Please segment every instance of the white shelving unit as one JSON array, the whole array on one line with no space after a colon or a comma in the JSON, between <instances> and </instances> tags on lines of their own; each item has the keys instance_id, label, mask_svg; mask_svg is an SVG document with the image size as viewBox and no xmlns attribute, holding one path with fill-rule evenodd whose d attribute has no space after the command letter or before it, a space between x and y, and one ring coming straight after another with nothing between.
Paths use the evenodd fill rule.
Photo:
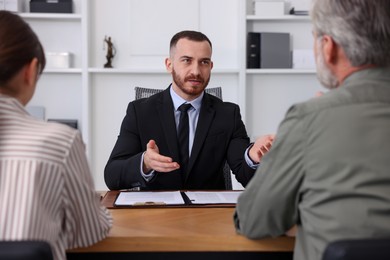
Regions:
<instances>
[{"instance_id":1,"label":"white shelving unit","mask_svg":"<svg viewBox=\"0 0 390 260\"><path fill-rule=\"evenodd\" d=\"M254 16L251 10L252 0L120 0L113 1L107 0L74 0L74 14L42 14L25 12L20 14L33 28L41 39L46 51L70 51L74 56L73 66L68 69L46 69L39 82L36 94L29 105L40 105L46 107L46 118L77 119L86 144L97 189L102 190L106 189L103 176L104 167L118 135L121 122L125 113L128 102L134 99L134 87L139 86L165 89L171 81L171 76L165 70L164 60L168 55L169 41L173 34L181 30L190 29L204 32L213 41L213 55L214 67L209 87L223 86L223 99L239 104L249 135L253 138L259 135L274 132L287 109L291 104L312 97L319 87L315 77L315 70L275 69L246 69L246 36L248 31L287 31L291 33L293 48L312 48L311 26L308 17L300 16L262 17ZM102 68L106 60L103 39L106 35L111 37L117 52L113 60L113 69ZM175 10L175 16L166 15Z\"/></svg>"},{"instance_id":2,"label":"white shelving unit","mask_svg":"<svg viewBox=\"0 0 390 260\"><path fill-rule=\"evenodd\" d=\"M241 68L242 74L240 87L245 94L244 102L239 105L245 107L245 113L247 129L253 139L258 136L269 133L275 133L280 122L284 117L285 113L292 104L306 100L314 96L315 92L320 89L319 83L317 82L314 69L246 69L246 51L241 51ZM313 43L311 32L311 25L309 16L299 16L289 15L264 17L254 15L253 6L253 0L241 1L241 24L240 29L243 41L240 43L244 50L246 50L246 38L248 32L279 32L290 33L291 49L312 49Z\"/></svg>"},{"instance_id":3,"label":"white shelving unit","mask_svg":"<svg viewBox=\"0 0 390 260\"><path fill-rule=\"evenodd\" d=\"M315 69L247 69L246 72L248 74L274 74L278 75L279 74L312 74L316 73Z\"/></svg>"},{"instance_id":4,"label":"white shelving unit","mask_svg":"<svg viewBox=\"0 0 390 260\"><path fill-rule=\"evenodd\" d=\"M72 14L54 13L20 13L20 16L26 19L34 19L41 20L45 19L50 20L81 20L81 14Z\"/></svg>"},{"instance_id":5,"label":"white shelving unit","mask_svg":"<svg viewBox=\"0 0 390 260\"><path fill-rule=\"evenodd\" d=\"M78 122L78 126L82 133L84 141L86 144L88 154L90 154L91 143L88 118L89 114L88 107L89 99L87 77L87 59L85 59L87 49L83 42L86 38L87 33L86 29L87 19L88 1L74 0L73 3L74 13L70 14L58 13L29 13L29 1L25 0L23 4L25 12L19 14L26 20L37 34L41 41L46 52L62 52L66 51L71 53L71 67L64 69L57 69L46 67L44 72L39 81L35 95L28 106L41 106L45 107L46 119L76 119Z\"/></svg>"},{"instance_id":6,"label":"white shelving unit","mask_svg":"<svg viewBox=\"0 0 390 260\"><path fill-rule=\"evenodd\" d=\"M247 14L246 16L246 20L249 21L284 21L282 20L291 21L310 21L310 18L307 16L288 15L278 16L268 16L266 17L262 16L258 16L250 14Z\"/></svg>"}]
</instances>

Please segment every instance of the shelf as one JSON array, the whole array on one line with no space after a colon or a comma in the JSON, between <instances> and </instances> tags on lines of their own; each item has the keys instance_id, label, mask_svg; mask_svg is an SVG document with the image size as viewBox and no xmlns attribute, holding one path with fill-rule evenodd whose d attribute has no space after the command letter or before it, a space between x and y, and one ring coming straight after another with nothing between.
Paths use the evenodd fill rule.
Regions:
<instances>
[{"instance_id":1,"label":"shelf","mask_svg":"<svg viewBox=\"0 0 390 260\"><path fill-rule=\"evenodd\" d=\"M214 74L236 74L236 73L238 74L239 73L239 69L212 69L211 73Z\"/></svg>"},{"instance_id":2,"label":"shelf","mask_svg":"<svg viewBox=\"0 0 390 260\"><path fill-rule=\"evenodd\" d=\"M247 15L246 18L248 20L254 21L259 20L270 21L275 20L279 20L296 21L310 21L310 16L302 15L293 15L275 16L271 16L267 17L265 16Z\"/></svg>"},{"instance_id":3,"label":"shelf","mask_svg":"<svg viewBox=\"0 0 390 260\"><path fill-rule=\"evenodd\" d=\"M167 71L163 69L141 69L123 68L90 68L89 67L88 72L92 73L101 74L163 74L167 73Z\"/></svg>"},{"instance_id":4,"label":"shelf","mask_svg":"<svg viewBox=\"0 0 390 260\"><path fill-rule=\"evenodd\" d=\"M82 70L80 68L76 68L60 69L52 69L48 68L48 69L45 68L43 73L48 74L77 74L82 73Z\"/></svg>"},{"instance_id":5,"label":"shelf","mask_svg":"<svg viewBox=\"0 0 390 260\"><path fill-rule=\"evenodd\" d=\"M247 74L315 74L317 70L313 69L248 69L246 70Z\"/></svg>"},{"instance_id":6,"label":"shelf","mask_svg":"<svg viewBox=\"0 0 390 260\"><path fill-rule=\"evenodd\" d=\"M39 20L39 19L58 20L81 20L81 15L72 13L73 14L55 13L19 13L20 16L26 19L34 19Z\"/></svg>"},{"instance_id":7,"label":"shelf","mask_svg":"<svg viewBox=\"0 0 390 260\"><path fill-rule=\"evenodd\" d=\"M168 72L164 69L142 69L122 68L114 68L110 69L106 68L90 68L89 67L88 72L92 73L101 74L168 74ZM238 74L240 70L236 69L213 69L211 74Z\"/></svg>"}]
</instances>

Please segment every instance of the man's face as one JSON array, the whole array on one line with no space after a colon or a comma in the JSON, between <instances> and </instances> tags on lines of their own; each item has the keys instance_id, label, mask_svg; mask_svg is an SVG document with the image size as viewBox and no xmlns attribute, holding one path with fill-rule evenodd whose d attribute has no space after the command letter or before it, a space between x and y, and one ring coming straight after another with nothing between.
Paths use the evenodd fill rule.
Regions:
<instances>
[{"instance_id":1,"label":"man's face","mask_svg":"<svg viewBox=\"0 0 390 260\"><path fill-rule=\"evenodd\" d=\"M186 100L192 100L198 97L208 85L210 78L211 70L213 66L211 59L212 50L208 42L206 41L199 42L193 41L183 38L178 41L176 47L171 52L171 56L166 61L167 70L172 74L173 82L172 86L177 93Z\"/></svg>"},{"instance_id":2,"label":"man's face","mask_svg":"<svg viewBox=\"0 0 390 260\"><path fill-rule=\"evenodd\" d=\"M316 62L317 73L317 77L321 84L325 87L329 89L333 89L337 87L339 83L336 77L328 67L325 61L322 47L321 38L319 39L315 39L315 47L314 45Z\"/></svg>"}]
</instances>

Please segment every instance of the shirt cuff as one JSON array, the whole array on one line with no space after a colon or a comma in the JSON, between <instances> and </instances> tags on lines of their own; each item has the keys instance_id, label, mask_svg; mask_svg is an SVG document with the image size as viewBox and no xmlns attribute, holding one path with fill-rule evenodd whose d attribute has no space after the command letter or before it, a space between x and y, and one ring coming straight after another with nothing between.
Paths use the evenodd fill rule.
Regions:
<instances>
[{"instance_id":1,"label":"shirt cuff","mask_svg":"<svg viewBox=\"0 0 390 260\"><path fill-rule=\"evenodd\" d=\"M153 178L155 175L155 171L153 170L149 172L146 175L143 171L143 164L144 156L145 152L144 152L141 157L140 168L140 172L142 177L144 178L146 182L148 182L153 179Z\"/></svg>"},{"instance_id":2,"label":"shirt cuff","mask_svg":"<svg viewBox=\"0 0 390 260\"><path fill-rule=\"evenodd\" d=\"M248 166L253 169L257 169L257 167L261 164L255 162L250 158L249 153L250 148L255 144L253 143L252 142L246 150L245 153L245 160Z\"/></svg>"}]
</instances>

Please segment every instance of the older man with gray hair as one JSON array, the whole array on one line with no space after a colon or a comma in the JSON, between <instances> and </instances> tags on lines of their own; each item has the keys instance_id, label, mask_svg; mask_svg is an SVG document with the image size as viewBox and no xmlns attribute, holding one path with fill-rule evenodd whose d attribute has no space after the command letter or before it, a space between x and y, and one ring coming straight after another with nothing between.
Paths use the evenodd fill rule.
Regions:
<instances>
[{"instance_id":1,"label":"older man with gray hair","mask_svg":"<svg viewBox=\"0 0 390 260\"><path fill-rule=\"evenodd\" d=\"M294 253L294 259L307 260L320 260L327 243L341 239L389 237L390 231L390 79L390 0L316 0L312 2L311 13L318 78L324 86L332 90L322 96L291 107L281 124L272 148L262 161L262 165L239 198L234 219L237 231L252 239L282 235L293 226L297 226L297 238Z\"/></svg>"}]
</instances>

